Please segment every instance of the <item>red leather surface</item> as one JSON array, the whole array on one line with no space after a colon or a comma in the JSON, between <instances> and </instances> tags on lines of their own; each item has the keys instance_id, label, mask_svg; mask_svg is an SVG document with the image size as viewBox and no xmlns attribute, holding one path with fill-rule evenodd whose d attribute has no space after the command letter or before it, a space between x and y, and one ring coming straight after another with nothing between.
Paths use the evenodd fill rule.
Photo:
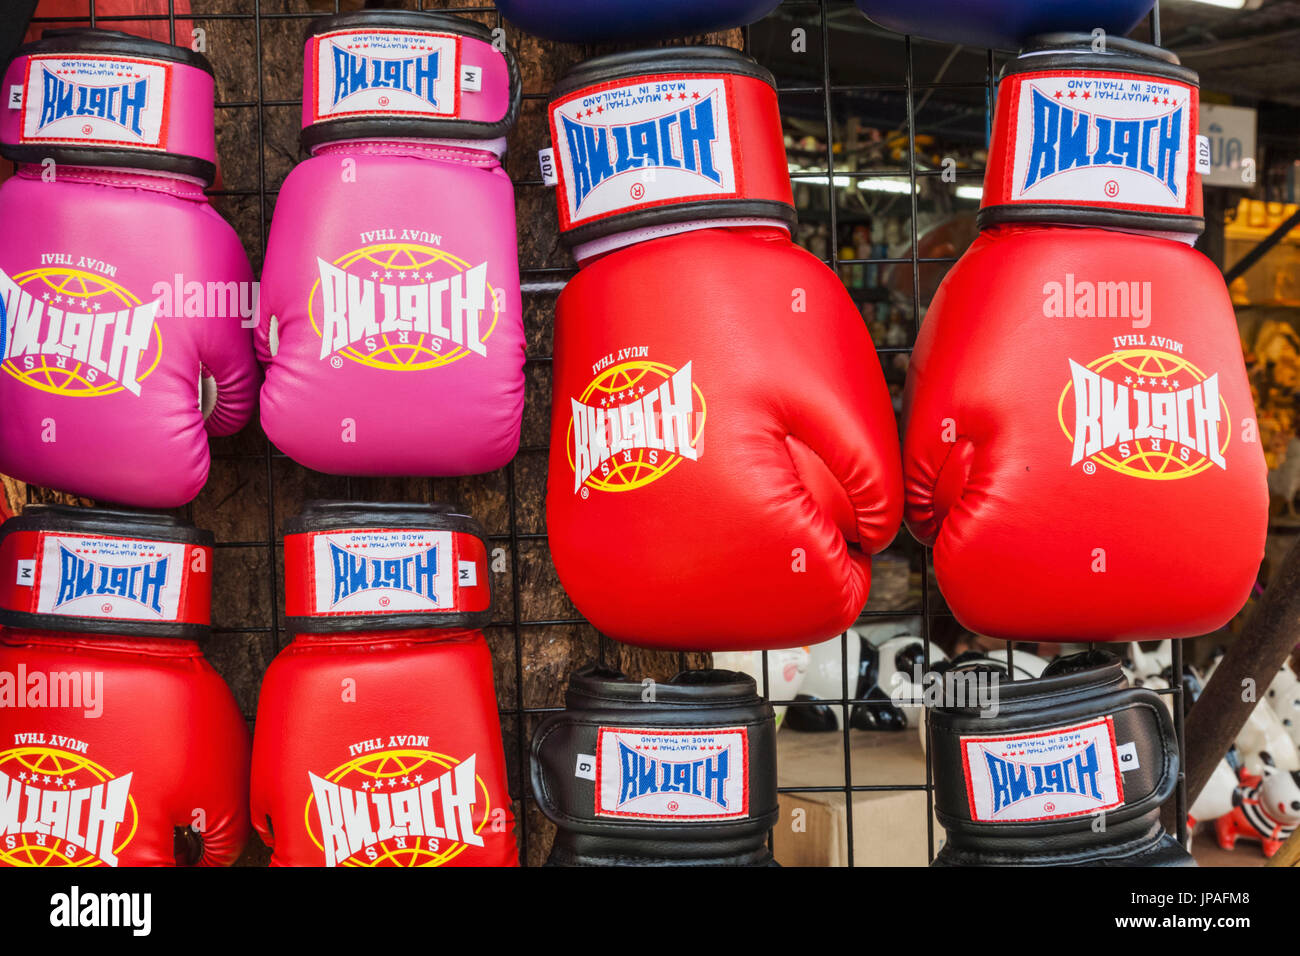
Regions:
<instances>
[{"instance_id":1,"label":"red leather surface","mask_svg":"<svg viewBox=\"0 0 1300 956\"><path fill-rule=\"evenodd\" d=\"M1221 277L1206 258L1178 242L1093 229L1019 228L987 231L953 269L937 293L917 341L905 394L904 460L907 525L920 540L933 544L939 587L961 624L976 632L1007 639L1074 641L1138 640L1199 635L1223 625L1245 603L1262 558L1267 519L1266 473L1231 303ZM1184 362L1217 379L1226 414L1218 426L1224 467L1205 461L1202 468L1131 453L1126 471L1098 464L1091 456L1074 464L1072 360L1084 366L1117 351L1135 349L1147 352L1145 369L1184 388L1197 378ZM1135 329L1132 317L1048 317L1045 285L1076 282L1150 282L1149 326ZM1168 394L1173 385L1141 386L1143 358L1135 356L1131 387ZM1124 465L1123 450L1113 446L1111 459ZM1203 457L1189 450L1188 465ZM1117 336L1143 336L1139 344Z\"/></svg>"},{"instance_id":2,"label":"red leather surface","mask_svg":"<svg viewBox=\"0 0 1300 956\"><path fill-rule=\"evenodd\" d=\"M899 525L901 485L896 427L882 373L864 324L836 275L776 230L705 230L644 243L606 256L583 269L559 298L547 516L553 560L565 589L580 611L610 637L649 647L720 650L787 647L827 638L846 627L866 603L872 554L890 543ZM593 475L576 489L572 453L572 401L598 404L610 369L627 360L624 350L659 369L681 370L689 361L704 424L698 430L697 461L682 457L653 478L649 448L629 452L642 464ZM630 390L653 385L661 373L633 371Z\"/></svg>"},{"instance_id":3,"label":"red leather surface","mask_svg":"<svg viewBox=\"0 0 1300 956\"><path fill-rule=\"evenodd\" d=\"M48 794L75 792L129 774L130 808L112 838L119 866L175 866L174 828L203 824L201 866L229 865L238 857L248 836L247 806L249 743L247 727L229 690L192 641L86 637L69 634L0 630L0 672L28 675L29 704L33 674L102 674L100 714L88 717L85 697L79 707L0 707L0 771L10 779L3 786L39 787ZM0 827L0 865L102 865L94 856L54 835L27 834ZM29 797L24 793L19 816L26 819ZM78 814L84 831L88 817L84 802Z\"/></svg>"},{"instance_id":4,"label":"red leather surface","mask_svg":"<svg viewBox=\"0 0 1300 956\"><path fill-rule=\"evenodd\" d=\"M271 664L262 683L253 753L251 813L256 829L273 852L272 865L325 865L325 853L320 844L321 822L309 773L364 794L376 783L384 795L404 792L427 782L473 756L478 783L472 814L482 847L440 838L431 852L427 837L412 836L369 843L339 865L435 865L494 866L518 865L489 651L479 631L449 630L335 636L300 635ZM371 824L376 830L383 824L371 806ZM371 740L379 743L370 750L361 746Z\"/></svg>"}]
</instances>

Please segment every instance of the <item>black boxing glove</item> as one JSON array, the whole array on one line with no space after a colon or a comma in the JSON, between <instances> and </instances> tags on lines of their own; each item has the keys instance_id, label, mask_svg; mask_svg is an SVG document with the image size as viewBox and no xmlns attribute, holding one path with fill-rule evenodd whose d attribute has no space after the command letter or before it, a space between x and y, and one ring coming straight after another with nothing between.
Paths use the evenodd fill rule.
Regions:
<instances>
[{"instance_id":1,"label":"black boxing glove","mask_svg":"<svg viewBox=\"0 0 1300 956\"><path fill-rule=\"evenodd\" d=\"M1177 742L1169 711L1154 691L1130 687L1117 660L1109 653L1089 652L1056 659L1038 679L1009 682L984 668L963 669L968 678L978 678L988 693L955 707L950 699L930 712L936 812L949 837L933 866L1196 866L1195 861L1160 822L1160 807L1175 789L1178 770Z\"/></svg>"},{"instance_id":2,"label":"black boxing glove","mask_svg":"<svg viewBox=\"0 0 1300 956\"><path fill-rule=\"evenodd\" d=\"M592 665L573 673L566 696L566 710L546 718L533 736L531 767L533 791L541 810L559 827L547 866L774 866L766 837L778 816L774 711L747 675L721 670L682 671L667 683L639 683L616 671Z\"/></svg>"}]
</instances>

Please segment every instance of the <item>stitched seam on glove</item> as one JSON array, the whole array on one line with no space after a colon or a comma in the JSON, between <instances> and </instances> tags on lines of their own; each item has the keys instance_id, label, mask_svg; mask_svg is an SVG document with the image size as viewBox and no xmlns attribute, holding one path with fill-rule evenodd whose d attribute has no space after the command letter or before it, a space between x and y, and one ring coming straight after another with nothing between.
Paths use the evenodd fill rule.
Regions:
<instances>
[{"instance_id":1,"label":"stitched seam on glove","mask_svg":"<svg viewBox=\"0 0 1300 956\"><path fill-rule=\"evenodd\" d=\"M207 198L199 184L188 179L146 170L118 170L101 167L60 166L57 174L60 181L96 184L117 187L140 188L168 194L186 200L207 203ZM42 174L39 166L24 164L18 167L18 176L29 179L40 179Z\"/></svg>"},{"instance_id":2,"label":"stitched seam on glove","mask_svg":"<svg viewBox=\"0 0 1300 956\"><path fill-rule=\"evenodd\" d=\"M485 151L437 145L428 145L397 141L365 140L360 143L353 141L328 145L317 150L313 155L318 156L331 152L347 152L368 155L401 156L450 160L480 167L495 167L500 165L500 160L496 155Z\"/></svg>"}]
</instances>

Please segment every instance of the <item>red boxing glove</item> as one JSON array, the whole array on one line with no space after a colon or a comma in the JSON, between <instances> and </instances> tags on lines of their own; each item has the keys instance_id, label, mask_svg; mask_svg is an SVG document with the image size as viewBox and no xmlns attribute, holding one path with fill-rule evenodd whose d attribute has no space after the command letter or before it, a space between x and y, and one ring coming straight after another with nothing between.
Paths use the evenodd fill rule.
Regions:
<instances>
[{"instance_id":1,"label":"red boxing glove","mask_svg":"<svg viewBox=\"0 0 1300 956\"><path fill-rule=\"evenodd\" d=\"M518 863L489 651L478 626L489 618L490 588L483 535L476 522L444 506L315 502L286 526L286 616L297 637L269 666L262 685L254 742L251 800L253 824L272 851L272 866L512 866Z\"/></svg>"},{"instance_id":2,"label":"red boxing glove","mask_svg":"<svg viewBox=\"0 0 1300 956\"><path fill-rule=\"evenodd\" d=\"M986 230L946 277L930 308L914 350L905 397L906 520L914 535L933 546L938 585L960 623L971 630L1007 640L1098 641L1180 638L1209 632L1225 624L1246 602L1263 554L1268 502L1265 467L1231 302L1217 269L1188 245L1200 227L1200 185L1193 158L1196 76L1156 49L1127 41L1108 40L1109 53L1093 54L1085 40L1021 57L1002 80L981 225ZM1097 97L1088 108L1056 92L1116 89L1157 89L1160 106ZM1074 147L1086 138L1097 152L1080 155ZM1111 182L1119 184L1119 199L1104 202Z\"/></svg>"},{"instance_id":3,"label":"red boxing glove","mask_svg":"<svg viewBox=\"0 0 1300 956\"><path fill-rule=\"evenodd\" d=\"M794 214L772 78L751 60L726 49L701 48L619 54L588 62L562 81L550 103L562 227L582 267L558 299L547 514L550 547L560 579L579 610L610 637L636 644L673 649L774 649L822 639L849 626L867 601L871 555L891 543L902 515L896 426L880 366L862 318L834 272L789 241Z\"/></svg>"},{"instance_id":4,"label":"red boxing glove","mask_svg":"<svg viewBox=\"0 0 1300 956\"><path fill-rule=\"evenodd\" d=\"M0 576L9 585L0 595L0 747L0 866L91 866L230 865L238 857L247 838L249 732L229 690L191 638L207 631L212 536L172 518L136 513L36 505L0 526Z\"/></svg>"}]
</instances>

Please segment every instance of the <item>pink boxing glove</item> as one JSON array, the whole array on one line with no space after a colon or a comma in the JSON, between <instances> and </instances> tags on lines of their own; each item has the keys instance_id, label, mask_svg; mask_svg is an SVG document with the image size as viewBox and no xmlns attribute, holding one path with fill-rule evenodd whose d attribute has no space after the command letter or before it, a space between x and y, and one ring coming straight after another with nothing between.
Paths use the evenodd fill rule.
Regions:
<instances>
[{"instance_id":1,"label":"pink boxing glove","mask_svg":"<svg viewBox=\"0 0 1300 956\"><path fill-rule=\"evenodd\" d=\"M18 164L17 174L0 186L0 327L0 471L14 478L79 495L137 506L171 508L193 500L206 480L210 463L206 434L233 434L250 419L258 380L250 333L255 295L248 259L234 231L209 205L202 189L214 178L213 76L205 57L182 48L110 31L77 29L52 31L21 48L4 75L6 102L0 109L0 153Z\"/></svg>"},{"instance_id":2,"label":"pink boxing glove","mask_svg":"<svg viewBox=\"0 0 1300 956\"><path fill-rule=\"evenodd\" d=\"M513 58L493 48L489 31L477 24L446 15L385 10L331 16L313 21L306 47L302 142L313 156L293 169L279 193L265 263L254 344L267 372L261 400L261 420L269 440L300 464L326 473L364 475L461 475L489 471L505 465L517 450L524 397L524 345L518 273L513 186L500 164L506 134L518 113L521 85Z\"/></svg>"}]
</instances>

